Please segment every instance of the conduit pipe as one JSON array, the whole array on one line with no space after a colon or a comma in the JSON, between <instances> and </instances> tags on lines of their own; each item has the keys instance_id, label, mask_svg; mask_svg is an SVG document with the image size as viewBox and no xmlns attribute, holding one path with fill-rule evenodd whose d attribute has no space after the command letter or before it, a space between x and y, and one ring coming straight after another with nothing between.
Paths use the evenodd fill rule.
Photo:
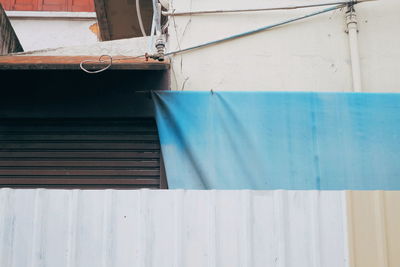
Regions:
<instances>
[{"instance_id":1,"label":"conduit pipe","mask_svg":"<svg viewBox=\"0 0 400 267\"><path fill-rule=\"evenodd\" d=\"M358 31L357 16L353 5L349 5L348 10L346 15L347 33L348 33L350 53L352 73L353 87L353 92L362 92L361 70L360 63L360 59L358 45Z\"/></svg>"},{"instance_id":2,"label":"conduit pipe","mask_svg":"<svg viewBox=\"0 0 400 267\"><path fill-rule=\"evenodd\" d=\"M155 27L157 38L155 43L155 47L157 51L156 56L159 61L164 61L165 51L165 42L162 34L161 19L161 13L162 7L160 3L157 3L156 8L156 14L155 19L156 27Z\"/></svg>"},{"instance_id":3,"label":"conduit pipe","mask_svg":"<svg viewBox=\"0 0 400 267\"><path fill-rule=\"evenodd\" d=\"M154 42L154 37L156 26L156 20L157 4L157 0L152 0L152 6L153 10L152 23L150 33L150 37L148 41L148 46L147 51L152 52L153 52L152 46Z\"/></svg>"},{"instance_id":4,"label":"conduit pipe","mask_svg":"<svg viewBox=\"0 0 400 267\"><path fill-rule=\"evenodd\" d=\"M136 8L137 16L139 24L139 25L141 32L144 37L147 36L143 25L143 22L141 14L140 5L140 0L136 0Z\"/></svg>"}]
</instances>

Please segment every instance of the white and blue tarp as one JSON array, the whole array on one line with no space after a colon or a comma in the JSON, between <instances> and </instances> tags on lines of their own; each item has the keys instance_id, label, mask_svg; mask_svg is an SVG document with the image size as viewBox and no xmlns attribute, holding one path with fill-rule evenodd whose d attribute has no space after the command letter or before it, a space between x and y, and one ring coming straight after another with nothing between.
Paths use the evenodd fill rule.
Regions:
<instances>
[{"instance_id":1,"label":"white and blue tarp","mask_svg":"<svg viewBox=\"0 0 400 267\"><path fill-rule=\"evenodd\" d=\"M301 190L400 190L400 94L358 93L241 92L195 92L159 91L153 93L157 122L168 181L169 188L176 189L256 189L269 190L276 189Z\"/></svg>"}]
</instances>

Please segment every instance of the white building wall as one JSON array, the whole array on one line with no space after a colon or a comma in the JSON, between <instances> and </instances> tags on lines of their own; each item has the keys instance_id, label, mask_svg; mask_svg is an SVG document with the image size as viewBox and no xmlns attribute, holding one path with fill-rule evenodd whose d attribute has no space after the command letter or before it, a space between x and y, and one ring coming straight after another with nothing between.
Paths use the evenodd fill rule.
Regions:
<instances>
[{"instance_id":1,"label":"white building wall","mask_svg":"<svg viewBox=\"0 0 400 267\"><path fill-rule=\"evenodd\" d=\"M117 40L107 41L98 42L94 44L63 47L55 48L23 53L20 55L35 56L94 56L109 55L114 57L123 56L137 56L144 55L152 46L152 41L150 37L139 37L135 38L130 38Z\"/></svg>"},{"instance_id":2,"label":"white building wall","mask_svg":"<svg viewBox=\"0 0 400 267\"><path fill-rule=\"evenodd\" d=\"M98 42L96 34L90 30L90 26L97 22L95 13L79 12L44 12L8 11L7 14L9 17L12 25L25 51L29 51L69 46L94 44Z\"/></svg>"},{"instance_id":3,"label":"white building wall","mask_svg":"<svg viewBox=\"0 0 400 267\"><path fill-rule=\"evenodd\" d=\"M107 267L111 266L170 267L259 267L263 266L290 267L347 267L347 256L345 216L345 192L333 191L241 191L125 190L22 190L0 189L0 266L15 267L35 266L84 267L92 266Z\"/></svg>"},{"instance_id":4,"label":"white building wall","mask_svg":"<svg viewBox=\"0 0 400 267\"><path fill-rule=\"evenodd\" d=\"M179 90L243 90L288 91L352 91L352 81L348 37L345 31L345 10L335 11L243 38L173 56L172 61L173 69L171 73L172 89ZM363 90L367 92L400 92L400 35L396 34L400 26L400 0L382 0L374 2L360 4L356 6L359 19L359 46L361 57L361 65ZM169 45L170 50L175 50L240 33L326 8L326 7L304 9L261 12L181 16L171 18ZM332 2L331 0L308 1L304 0L251 0L247 1L237 0L171 0L174 12L222 9L245 9L313 3Z\"/></svg>"}]
</instances>

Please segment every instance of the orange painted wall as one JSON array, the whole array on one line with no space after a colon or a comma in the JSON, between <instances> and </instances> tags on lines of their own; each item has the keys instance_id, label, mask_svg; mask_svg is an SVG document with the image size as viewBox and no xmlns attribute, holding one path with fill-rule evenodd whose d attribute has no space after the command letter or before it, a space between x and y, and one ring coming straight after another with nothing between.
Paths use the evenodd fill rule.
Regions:
<instances>
[{"instance_id":1,"label":"orange painted wall","mask_svg":"<svg viewBox=\"0 0 400 267\"><path fill-rule=\"evenodd\" d=\"M0 0L0 2L5 10L22 11L58 11L81 12L94 12L94 0Z\"/></svg>"}]
</instances>

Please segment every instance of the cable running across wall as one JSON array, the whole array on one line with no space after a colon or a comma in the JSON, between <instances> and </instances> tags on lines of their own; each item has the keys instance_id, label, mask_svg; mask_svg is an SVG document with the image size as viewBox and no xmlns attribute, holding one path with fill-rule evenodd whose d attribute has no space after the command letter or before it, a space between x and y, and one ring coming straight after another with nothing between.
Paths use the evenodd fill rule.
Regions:
<instances>
[{"instance_id":1,"label":"cable running across wall","mask_svg":"<svg viewBox=\"0 0 400 267\"><path fill-rule=\"evenodd\" d=\"M318 4L298 5L291 6L273 7L265 8L249 9L221 10L206 10L198 11L178 12L174 11L176 10L163 12L161 13L165 16L178 16L193 15L216 14L227 13L250 12L270 11L283 10L289 10L315 7L335 5L344 4L349 4L350 2L348 1L335 1L337 2L322 3ZM377 0L355 0L350 3L355 4L364 2L379 1Z\"/></svg>"},{"instance_id":2,"label":"cable running across wall","mask_svg":"<svg viewBox=\"0 0 400 267\"><path fill-rule=\"evenodd\" d=\"M177 50L165 53L164 57L172 55L186 52L192 50L199 49L205 47L240 38L268 30L288 24L305 19L325 13L339 9L343 8L350 4L353 5L362 2L358 1L352 1L341 4L315 12L302 16L287 20L277 23L265 26L249 31L238 34L233 35L223 38L190 47ZM106 63L100 58L107 56L110 58L109 64L105 67L99 70L93 71L88 70L84 68L83 63L92 62L94 61L90 60L82 61L80 65L81 69L86 72L92 74L101 72L106 70L112 66L112 62L116 60L125 60L138 58L143 57L150 57L146 54L144 55L136 56L134 57L112 58L112 56L106 55L102 55L99 59L99 63Z\"/></svg>"},{"instance_id":3,"label":"cable running across wall","mask_svg":"<svg viewBox=\"0 0 400 267\"><path fill-rule=\"evenodd\" d=\"M113 62L123 60L130 60L132 59L144 57L146 55L142 55L133 57L116 57L116 58L109 55L101 55L97 61L95 60L85 60L81 62L80 63L80 69L89 74L94 74L102 72L108 69L112 66ZM103 68L98 70L91 71L84 67L85 62L86 63L103 63L108 65ZM103 60L104 57L108 57L110 59L108 60Z\"/></svg>"}]
</instances>

